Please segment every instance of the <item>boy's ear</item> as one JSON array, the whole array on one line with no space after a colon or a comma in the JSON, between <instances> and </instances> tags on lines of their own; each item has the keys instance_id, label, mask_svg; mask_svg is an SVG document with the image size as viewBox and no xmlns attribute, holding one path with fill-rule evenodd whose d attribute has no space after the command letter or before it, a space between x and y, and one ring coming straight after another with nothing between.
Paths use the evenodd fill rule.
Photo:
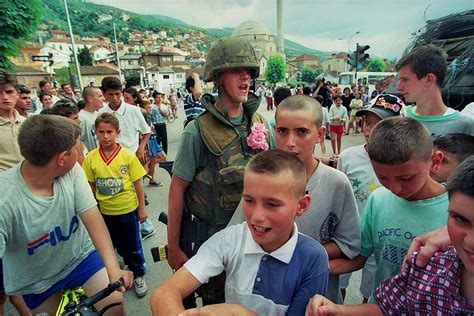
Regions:
<instances>
[{"instance_id":1,"label":"boy's ear","mask_svg":"<svg viewBox=\"0 0 474 316\"><path fill-rule=\"evenodd\" d=\"M431 157L431 162L430 173L435 173L439 172L440 169L444 158L444 156L443 152L438 150L434 150Z\"/></svg>"},{"instance_id":2,"label":"boy's ear","mask_svg":"<svg viewBox=\"0 0 474 316\"><path fill-rule=\"evenodd\" d=\"M64 151L58 154L53 158L55 161L57 166L61 167L64 166L65 159L66 159L69 154L69 152L68 151Z\"/></svg>"},{"instance_id":3,"label":"boy's ear","mask_svg":"<svg viewBox=\"0 0 474 316\"><path fill-rule=\"evenodd\" d=\"M120 135L121 130L119 129L117 129L117 135Z\"/></svg>"},{"instance_id":4,"label":"boy's ear","mask_svg":"<svg viewBox=\"0 0 474 316\"><path fill-rule=\"evenodd\" d=\"M426 76L426 82L429 86L433 86L431 85L436 84L436 75L435 75L432 73L428 73Z\"/></svg>"},{"instance_id":5,"label":"boy's ear","mask_svg":"<svg viewBox=\"0 0 474 316\"><path fill-rule=\"evenodd\" d=\"M296 216L300 216L303 215L306 210L309 206L311 201L311 198L309 194L305 194L300 198L299 202L298 209L296 213Z\"/></svg>"}]
</instances>

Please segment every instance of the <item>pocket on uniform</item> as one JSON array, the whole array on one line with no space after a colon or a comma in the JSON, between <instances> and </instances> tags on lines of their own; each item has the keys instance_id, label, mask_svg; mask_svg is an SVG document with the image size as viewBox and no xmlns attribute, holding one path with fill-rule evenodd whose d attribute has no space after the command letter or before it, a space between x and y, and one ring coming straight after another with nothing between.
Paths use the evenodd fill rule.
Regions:
<instances>
[{"instance_id":1,"label":"pocket on uniform","mask_svg":"<svg viewBox=\"0 0 474 316\"><path fill-rule=\"evenodd\" d=\"M219 194L216 196L219 207L224 212L219 212L216 214L217 224L226 224L231 218L241 199L243 188L243 178L245 167L243 166L233 166L224 168L217 172L216 177L217 193Z\"/></svg>"}]
</instances>

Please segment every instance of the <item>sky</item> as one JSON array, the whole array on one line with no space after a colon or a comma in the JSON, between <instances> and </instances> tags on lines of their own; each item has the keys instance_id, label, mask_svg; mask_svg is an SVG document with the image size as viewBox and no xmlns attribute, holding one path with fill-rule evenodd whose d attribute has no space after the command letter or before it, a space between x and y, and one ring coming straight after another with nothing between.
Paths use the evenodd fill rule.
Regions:
<instances>
[{"instance_id":1,"label":"sky","mask_svg":"<svg viewBox=\"0 0 474 316\"><path fill-rule=\"evenodd\" d=\"M371 46L369 54L389 59L401 57L406 46L411 42L413 33L418 31L425 25L425 21L461 11L474 9L474 0L331 0L327 1L315 0L283 0L283 29L286 38L314 49L325 51L354 51L357 43ZM191 25L206 28L236 27L245 20L255 20L266 26L272 34L277 34L276 0L120 0L90 0L95 3L109 5L141 14L158 14L176 18Z\"/></svg>"}]
</instances>

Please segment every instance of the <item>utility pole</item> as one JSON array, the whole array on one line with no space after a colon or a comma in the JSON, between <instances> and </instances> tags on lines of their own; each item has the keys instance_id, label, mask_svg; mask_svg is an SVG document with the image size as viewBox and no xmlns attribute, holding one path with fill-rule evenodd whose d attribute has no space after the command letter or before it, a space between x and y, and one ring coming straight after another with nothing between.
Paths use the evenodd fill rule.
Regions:
<instances>
[{"instance_id":1,"label":"utility pole","mask_svg":"<svg viewBox=\"0 0 474 316\"><path fill-rule=\"evenodd\" d=\"M113 23L114 37L115 44L116 56L117 64L119 71L119 76L121 81L125 78L122 78L122 73L121 68L119 55L118 48L116 32L116 25L117 24Z\"/></svg>"},{"instance_id":2,"label":"utility pole","mask_svg":"<svg viewBox=\"0 0 474 316\"><path fill-rule=\"evenodd\" d=\"M83 88L81 76L80 67L77 56L76 50L75 48L74 37L71 24L68 8L67 4L67 0L64 0L66 15L68 23L71 40L71 42L74 58L76 66L77 74L78 74L79 84L81 90L82 92Z\"/></svg>"}]
</instances>

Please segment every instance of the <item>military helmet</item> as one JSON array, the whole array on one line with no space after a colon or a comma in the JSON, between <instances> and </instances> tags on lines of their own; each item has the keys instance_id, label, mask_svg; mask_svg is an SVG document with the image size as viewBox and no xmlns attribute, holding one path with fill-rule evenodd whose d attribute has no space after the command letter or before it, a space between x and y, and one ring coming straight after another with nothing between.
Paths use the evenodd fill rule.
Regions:
<instances>
[{"instance_id":1,"label":"military helmet","mask_svg":"<svg viewBox=\"0 0 474 316\"><path fill-rule=\"evenodd\" d=\"M252 79L258 77L260 67L254 50L248 41L246 41L237 37L225 37L217 40L210 48L206 57L206 63L204 67L204 81L209 82L216 78L217 74L225 70L242 68L249 69L251 74Z\"/></svg>"}]
</instances>

